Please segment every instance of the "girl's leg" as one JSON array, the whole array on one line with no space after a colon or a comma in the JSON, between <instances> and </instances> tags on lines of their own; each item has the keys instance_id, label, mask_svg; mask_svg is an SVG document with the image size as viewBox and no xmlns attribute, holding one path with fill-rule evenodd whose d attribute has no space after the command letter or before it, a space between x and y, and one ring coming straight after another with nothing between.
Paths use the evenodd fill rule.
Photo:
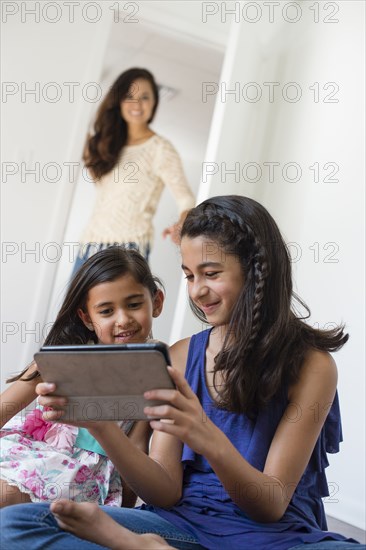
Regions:
<instances>
[{"instance_id":1,"label":"girl's leg","mask_svg":"<svg viewBox=\"0 0 366 550\"><path fill-rule=\"evenodd\" d=\"M9 485L6 481L0 479L0 508L11 505L24 503L31 502L29 495L20 491L17 487Z\"/></svg>"},{"instance_id":2,"label":"girl's leg","mask_svg":"<svg viewBox=\"0 0 366 550\"><path fill-rule=\"evenodd\" d=\"M66 507L57 513L59 519L69 531L61 530L48 504L36 504L18 505L4 508L0 513L1 535L1 550L23 550L28 547L34 550L41 550L48 548L55 550L97 550L108 547L120 550L146 549L155 547L147 545L154 542L151 537L140 536L140 534L149 534L158 535L167 541L170 546L183 550L203 550L193 536L178 529L173 525L156 514L143 510L112 507L105 506L98 509L95 517L95 510L85 504L69 503L63 500L57 503ZM84 534L88 531L89 541L77 537L77 522ZM113 522L106 522L105 516L99 514L103 509L109 519L128 529L117 529ZM97 526L97 521L102 521L104 526L101 530ZM108 537L113 524L113 541ZM56 502L52 508L57 508ZM70 531L74 529L75 534Z\"/></svg>"},{"instance_id":3,"label":"girl's leg","mask_svg":"<svg viewBox=\"0 0 366 550\"><path fill-rule=\"evenodd\" d=\"M97 505L92 503L83 503L77 504L71 501L63 500L50 506L55 517L59 527L81 538L109 548L127 548L139 550L142 548L153 548L157 550L168 550L173 548L157 535L145 534L147 535L137 535L116 522Z\"/></svg>"}]
</instances>

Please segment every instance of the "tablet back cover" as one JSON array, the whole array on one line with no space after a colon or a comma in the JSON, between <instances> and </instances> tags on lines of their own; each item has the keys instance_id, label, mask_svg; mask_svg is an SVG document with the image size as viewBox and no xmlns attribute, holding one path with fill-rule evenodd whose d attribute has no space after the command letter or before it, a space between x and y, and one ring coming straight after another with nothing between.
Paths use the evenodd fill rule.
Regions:
<instances>
[{"instance_id":1,"label":"tablet back cover","mask_svg":"<svg viewBox=\"0 0 366 550\"><path fill-rule=\"evenodd\" d=\"M143 411L145 406L158 404L162 401L148 401L144 399L143 394L147 390L162 388L175 388L166 367L166 359L159 350L133 351L79 351L75 353L71 351L49 351L45 350L35 354L35 359L43 381L56 383L56 394L68 397L68 404L62 421L119 420L132 419L136 420L147 419Z\"/></svg>"}]
</instances>

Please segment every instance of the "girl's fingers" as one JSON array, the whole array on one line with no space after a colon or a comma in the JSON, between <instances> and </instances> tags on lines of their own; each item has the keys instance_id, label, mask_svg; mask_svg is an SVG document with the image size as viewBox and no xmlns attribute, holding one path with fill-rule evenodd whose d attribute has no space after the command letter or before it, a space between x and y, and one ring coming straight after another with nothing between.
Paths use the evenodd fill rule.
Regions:
<instances>
[{"instance_id":1,"label":"girl's fingers","mask_svg":"<svg viewBox=\"0 0 366 550\"><path fill-rule=\"evenodd\" d=\"M168 370L171 377L176 386L179 391L173 390L151 390L144 393L144 398L149 399L174 400L179 392L186 398L190 399L196 397L194 393L191 389L188 383L181 372L176 368L171 366L167 366Z\"/></svg>"},{"instance_id":2,"label":"girl's fingers","mask_svg":"<svg viewBox=\"0 0 366 550\"><path fill-rule=\"evenodd\" d=\"M56 421L62 418L64 411L62 410L51 409L43 411L43 412L42 416L45 421Z\"/></svg>"},{"instance_id":3,"label":"girl's fingers","mask_svg":"<svg viewBox=\"0 0 366 550\"><path fill-rule=\"evenodd\" d=\"M55 396L53 397L41 396L38 398L38 402L41 406L55 408L55 409L62 408L67 404L67 399L63 397L59 397Z\"/></svg>"},{"instance_id":4,"label":"girl's fingers","mask_svg":"<svg viewBox=\"0 0 366 550\"><path fill-rule=\"evenodd\" d=\"M149 419L166 419L175 420L177 417L177 413L179 413L178 409L169 405L158 405L160 406L148 407L144 407L144 412Z\"/></svg>"},{"instance_id":5,"label":"girl's fingers","mask_svg":"<svg viewBox=\"0 0 366 550\"><path fill-rule=\"evenodd\" d=\"M53 392L56 388L55 384L42 382L42 383L37 384L35 390L36 392L39 396L46 395Z\"/></svg>"},{"instance_id":6,"label":"girl's fingers","mask_svg":"<svg viewBox=\"0 0 366 550\"><path fill-rule=\"evenodd\" d=\"M153 390L144 393L144 399L151 401L159 401L167 403L169 407L179 410L187 410L189 406L186 396L185 398L179 390L158 390ZM146 407L153 408L155 411L159 404L149 405L149 403L146 403Z\"/></svg>"},{"instance_id":7,"label":"girl's fingers","mask_svg":"<svg viewBox=\"0 0 366 550\"><path fill-rule=\"evenodd\" d=\"M189 414L196 408L195 403L198 399L181 373L175 367L168 367L171 376L177 387L175 390L159 389L151 390L144 393L145 399L151 400L164 401L168 403L168 404L144 407L144 413L152 419L157 418L171 419L174 421L179 420L181 414Z\"/></svg>"},{"instance_id":8,"label":"girl's fingers","mask_svg":"<svg viewBox=\"0 0 366 550\"><path fill-rule=\"evenodd\" d=\"M176 394L180 397L171 404L164 404L144 407L144 414L151 420L160 419L172 421L173 424L186 424L189 418L194 418L199 419L202 414L202 409L195 406L192 407L190 402L176 391Z\"/></svg>"},{"instance_id":9,"label":"girl's fingers","mask_svg":"<svg viewBox=\"0 0 366 550\"><path fill-rule=\"evenodd\" d=\"M178 429L174 424L175 423L169 423L165 422L162 420L151 420L150 423L150 427L154 430L164 432L175 436L179 438Z\"/></svg>"},{"instance_id":10,"label":"girl's fingers","mask_svg":"<svg viewBox=\"0 0 366 550\"><path fill-rule=\"evenodd\" d=\"M61 408L65 406L68 400L64 397L52 395L56 388L56 385L52 383L43 383L38 383L35 390L38 395L37 402L44 407Z\"/></svg>"},{"instance_id":11,"label":"girl's fingers","mask_svg":"<svg viewBox=\"0 0 366 550\"><path fill-rule=\"evenodd\" d=\"M176 368L171 366L168 366L168 370L171 377L180 391L185 397L190 398L195 396L194 392L191 389L183 374Z\"/></svg>"}]
</instances>

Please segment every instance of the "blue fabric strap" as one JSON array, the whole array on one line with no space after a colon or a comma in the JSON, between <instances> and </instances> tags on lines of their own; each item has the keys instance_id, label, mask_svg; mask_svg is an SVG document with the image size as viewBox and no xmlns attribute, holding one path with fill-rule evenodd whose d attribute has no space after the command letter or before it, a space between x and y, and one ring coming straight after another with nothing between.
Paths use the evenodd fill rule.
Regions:
<instances>
[{"instance_id":1,"label":"blue fabric strap","mask_svg":"<svg viewBox=\"0 0 366 550\"><path fill-rule=\"evenodd\" d=\"M87 429L83 428L79 428L78 434L75 442L75 446L80 448L84 450L91 451L103 456L107 456L104 450L100 445L96 439L91 435Z\"/></svg>"}]
</instances>

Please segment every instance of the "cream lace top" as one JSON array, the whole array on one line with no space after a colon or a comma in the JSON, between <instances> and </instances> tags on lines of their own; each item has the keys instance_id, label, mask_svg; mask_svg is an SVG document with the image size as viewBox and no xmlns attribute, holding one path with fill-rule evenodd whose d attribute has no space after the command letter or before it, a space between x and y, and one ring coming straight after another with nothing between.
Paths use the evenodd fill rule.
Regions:
<instances>
[{"instance_id":1,"label":"cream lace top","mask_svg":"<svg viewBox=\"0 0 366 550\"><path fill-rule=\"evenodd\" d=\"M93 211L87 226L82 235L80 243L112 243L136 242L140 247L153 242L153 229L152 220L157 208L164 185L168 187L175 199L180 213L193 207L195 203L193 194L186 180L179 155L169 141L155 134L142 144L127 146L123 148L119 161L113 170L106 174L96 184L97 195Z\"/></svg>"}]
</instances>

